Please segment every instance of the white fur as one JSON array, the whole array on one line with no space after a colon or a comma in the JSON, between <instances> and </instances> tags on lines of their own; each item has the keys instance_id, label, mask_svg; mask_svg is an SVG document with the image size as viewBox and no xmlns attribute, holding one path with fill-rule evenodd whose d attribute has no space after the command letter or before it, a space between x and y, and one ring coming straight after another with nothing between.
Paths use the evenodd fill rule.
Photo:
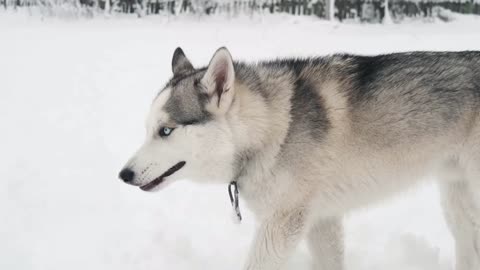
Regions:
<instances>
[{"instance_id":1,"label":"white fur","mask_svg":"<svg viewBox=\"0 0 480 270\"><path fill-rule=\"evenodd\" d=\"M181 126L171 122L167 113L163 110L163 106L168 98L171 90L167 88L159 94L153 103L147 119L147 135L144 144L127 164L136 174L135 185L143 186L162 174L178 162L186 160L186 165L179 171L165 179L154 191L169 183L182 179L194 179L203 182L222 182L232 177L230 168L233 161L234 145L233 136L226 126L224 120L210 121L204 125ZM169 137L162 138L157 135L158 130L164 126L176 128Z\"/></svg>"},{"instance_id":2,"label":"white fur","mask_svg":"<svg viewBox=\"0 0 480 270\"><path fill-rule=\"evenodd\" d=\"M480 135L480 128L476 128L477 123L468 125L461 124L436 137L417 138L411 143L400 143L384 146L370 138L371 131L378 127L369 125L368 117L378 117L374 115L361 115L367 124L357 125L351 121L346 109L348 102L338 89L343 86L334 78L322 78L320 93L325 103L332 126L321 145L312 145L301 141L282 146L291 120L289 110L291 93L288 77L281 73L275 78L276 106L268 106L242 83L234 80L234 72L231 57L226 49L220 49L214 56L202 81L211 97L207 109L216 117L202 125L178 126L168 138L159 138L156 134L160 127L173 125L163 107L170 94L170 89L164 90L154 101L147 122L147 137L145 143L128 164L136 173L140 173L136 184L144 185L181 160L186 161L185 167L168 178L166 183L185 178L195 181L227 183L233 179L232 169L238 149L258 150L238 180L241 196L259 220L259 227L244 269L253 270L271 270L281 268L288 257L299 241L305 236L314 258L314 270L342 270L344 265L343 232L341 221L344 213L415 185L427 174L437 173L442 187L442 194L447 219L456 241L457 259L457 270L480 270L480 264ZM216 77L220 73L225 74L220 97L213 89L218 89ZM265 72L260 66L257 72L261 75ZM468 123L467 116L462 123Z\"/></svg>"},{"instance_id":3,"label":"white fur","mask_svg":"<svg viewBox=\"0 0 480 270\"><path fill-rule=\"evenodd\" d=\"M207 94L211 97L211 99L206 109L215 115L220 116L224 115L227 112L231 105L235 91L234 90L234 85L235 77L233 63L230 53L224 48L220 48L214 55L202 80L202 84L206 87ZM217 87L221 89L222 93L221 95L217 95L216 91ZM217 79L221 76L221 80Z\"/></svg>"}]
</instances>

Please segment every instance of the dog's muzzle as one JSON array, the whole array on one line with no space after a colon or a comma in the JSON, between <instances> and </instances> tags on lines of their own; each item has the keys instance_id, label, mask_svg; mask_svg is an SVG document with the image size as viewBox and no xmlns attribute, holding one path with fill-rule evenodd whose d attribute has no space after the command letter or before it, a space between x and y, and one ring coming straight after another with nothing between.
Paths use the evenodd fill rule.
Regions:
<instances>
[{"instance_id":1,"label":"dog's muzzle","mask_svg":"<svg viewBox=\"0 0 480 270\"><path fill-rule=\"evenodd\" d=\"M173 174L182 168L187 163L184 161L182 161L173 166L161 175L150 182L140 187L143 191L149 191L151 190L163 182L165 178Z\"/></svg>"}]
</instances>

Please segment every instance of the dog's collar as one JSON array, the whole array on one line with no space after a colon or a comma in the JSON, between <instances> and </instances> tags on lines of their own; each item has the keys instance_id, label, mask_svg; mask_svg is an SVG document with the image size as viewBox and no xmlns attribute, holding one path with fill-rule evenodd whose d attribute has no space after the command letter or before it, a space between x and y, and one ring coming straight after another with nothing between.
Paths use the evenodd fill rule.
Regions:
<instances>
[{"instance_id":1,"label":"dog's collar","mask_svg":"<svg viewBox=\"0 0 480 270\"><path fill-rule=\"evenodd\" d=\"M233 216L235 223L240 223L242 219L242 216L239 207L239 198L238 193L239 195L237 183L236 181L232 181L228 186L228 190L229 196L231 203L233 212Z\"/></svg>"}]
</instances>

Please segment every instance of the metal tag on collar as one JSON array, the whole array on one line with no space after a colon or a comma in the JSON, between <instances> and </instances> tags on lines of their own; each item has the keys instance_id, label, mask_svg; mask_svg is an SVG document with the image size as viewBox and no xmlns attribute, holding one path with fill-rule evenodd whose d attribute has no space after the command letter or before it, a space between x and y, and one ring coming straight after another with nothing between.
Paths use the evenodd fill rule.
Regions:
<instances>
[{"instance_id":1,"label":"metal tag on collar","mask_svg":"<svg viewBox=\"0 0 480 270\"><path fill-rule=\"evenodd\" d=\"M236 223L240 223L242 219L241 213L239 207L239 201L238 194L239 194L237 185L236 181L231 181L228 187L228 189L229 195L233 211L234 216L233 216L235 224Z\"/></svg>"}]
</instances>

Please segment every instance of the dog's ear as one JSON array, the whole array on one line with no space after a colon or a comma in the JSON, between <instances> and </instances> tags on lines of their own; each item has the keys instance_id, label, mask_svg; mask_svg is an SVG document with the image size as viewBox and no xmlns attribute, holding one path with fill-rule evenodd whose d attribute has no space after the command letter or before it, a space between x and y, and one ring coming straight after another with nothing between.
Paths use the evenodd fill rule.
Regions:
<instances>
[{"instance_id":1,"label":"dog's ear","mask_svg":"<svg viewBox=\"0 0 480 270\"><path fill-rule=\"evenodd\" d=\"M209 107L213 110L221 111L225 112L229 107L232 101L234 92L235 72L232 57L228 50L224 46L216 51L209 64L206 72L201 81L203 86L209 97L210 103L213 103ZM217 109L213 109L216 105Z\"/></svg>"},{"instance_id":2,"label":"dog's ear","mask_svg":"<svg viewBox=\"0 0 480 270\"><path fill-rule=\"evenodd\" d=\"M188 71L194 70L194 68L190 62L185 55L183 51L179 46L174 52L172 60L172 70L174 75L175 75Z\"/></svg>"}]
</instances>

